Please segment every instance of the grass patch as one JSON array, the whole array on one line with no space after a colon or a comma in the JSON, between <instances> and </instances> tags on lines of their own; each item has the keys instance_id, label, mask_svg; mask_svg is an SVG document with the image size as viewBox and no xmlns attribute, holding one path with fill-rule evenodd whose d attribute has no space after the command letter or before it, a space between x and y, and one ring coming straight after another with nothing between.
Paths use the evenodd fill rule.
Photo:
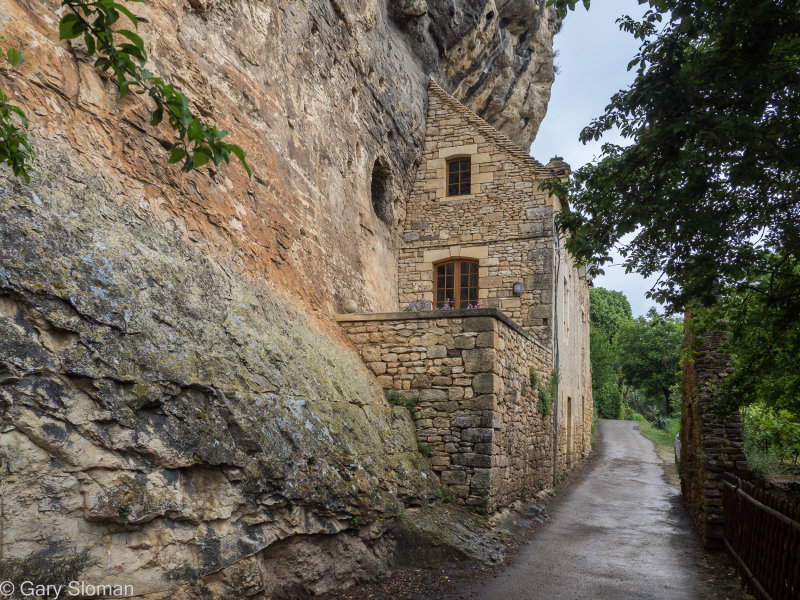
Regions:
<instances>
[{"instance_id":1,"label":"grass patch","mask_svg":"<svg viewBox=\"0 0 800 600\"><path fill-rule=\"evenodd\" d=\"M658 446L673 449L675 437L680 429L680 417L674 417L665 419L666 423L664 429L658 428L655 424L648 421L640 413L632 412L632 418L640 423L639 430L642 435L653 442Z\"/></svg>"}]
</instances>

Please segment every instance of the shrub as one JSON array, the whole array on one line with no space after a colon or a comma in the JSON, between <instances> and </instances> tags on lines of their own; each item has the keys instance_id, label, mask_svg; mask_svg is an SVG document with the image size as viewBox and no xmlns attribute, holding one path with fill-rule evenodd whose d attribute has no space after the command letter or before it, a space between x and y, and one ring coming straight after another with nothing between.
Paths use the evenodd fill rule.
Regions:
<instances>
[{"instance_id":1,"label":"shrub","mask_svg":"<svg viewBox=\"0 0 800 600\"><path fill-rule=\"evenodd\" d=\"M537 408L538 412L544 416L549 416L552 412L552 407L557 397L558 391L558 385L560 377L558 369L553 369L551 373L551 378L549 383L546 387L538 381L538 374L537 377L537 383L538 399Z\"/></svg>"},{"instance_id":2,"label":"shrub","mask_svg":"<svg viewBox=\"0 0 800 600\"><path fill-rule=\"evenodd\" d=\"M416 415L415 411L418 400L418 398L414 396L405 394L396 390L387 390L385 393L386 401L392 406L403 406L408 410L412 418L415 419Z\"/></svg>"},{"instance_id":3,"label":"shrub","mask_svg":"<svg viewBox=\"0 0 800 600\"><path fill-rule=\"evenodd\" d=\"M437 490L437 496L443 501L450 504L456 504L457 502L456 497L452 493L447 487L442 487Z\"/></svg>"},{"instance_id":4,"label":"shrub","mask_svg":"<svg viewBox=\"0 0 800 600\"><path fill-rule=\"evenodd\" d=\"M418 442L417 444L418 450L422 455L426 457L430 457L431 453L431 447L429 444L422 442Z\"/></svg>"},{"instance_id":5,"label":"shrub","mask_svg":"<svg viewBox=\"0 0 800 600\"><path fill-rule=\"evenodd\" d=\"M360 516L357 515L350 518L349 524L350 534L353 536L357 536L361 529L361 521Z\"/></svg>"}]
</instances>

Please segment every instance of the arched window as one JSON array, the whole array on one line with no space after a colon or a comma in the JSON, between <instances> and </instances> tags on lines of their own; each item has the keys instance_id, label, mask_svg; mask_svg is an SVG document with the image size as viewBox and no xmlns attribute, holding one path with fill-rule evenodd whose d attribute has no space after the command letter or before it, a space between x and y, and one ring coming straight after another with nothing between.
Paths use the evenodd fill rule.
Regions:
<instances>
[{"instance_id":1,"label":"arched window","mask_svg":"<svg viewBox=\"0 0 800 600\"><path fill-rule=\"evenodd\" d=\"M387 164L382 158L377 158L374 163L371 181L371 195L372 205L376 215L382 221L388 225L391 225L393 216L392 205L390 194L390 181L391 173Z\"/></svg>"},{"instance_id":2,"label":"arched window","mask_svg":"<svg viewBox=\"0 0 800 600\"><path fill-rule=\"evenodd\" d=\"M434 268L435 272L434 277L435 288L434 292L435 302L435 308L451 308L464 309L471 305L478 305L478 262L470 260L451 260L436 264Z\"/></svg>"},{"instance_id":3,"label":"arched window","mask_svg":"<svg viewBox=\"0 0 800 600\"><path fill-rule=\"evenodd\" d=\"M447 160L447 196L453 196L466 195L470 194L471 184L471 159L468 157L458 157Z\"/></svg>"}]
</instances>

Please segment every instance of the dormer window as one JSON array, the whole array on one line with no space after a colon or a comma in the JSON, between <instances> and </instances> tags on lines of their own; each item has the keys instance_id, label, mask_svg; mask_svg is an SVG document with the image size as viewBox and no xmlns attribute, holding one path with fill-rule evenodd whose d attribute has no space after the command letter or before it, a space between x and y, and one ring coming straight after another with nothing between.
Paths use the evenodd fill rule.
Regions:
<instances>
[{"instance_id":1,"label":"dormer window","mask_svg":"<svg viewBox=\"0 0 800 600\"><path fill-rule=\"evenodd\" d=\"M471 161L469 157L452 158L447 163L447 196L457 196L470 194L471 182Z\"/></svg>"}]
</instances>

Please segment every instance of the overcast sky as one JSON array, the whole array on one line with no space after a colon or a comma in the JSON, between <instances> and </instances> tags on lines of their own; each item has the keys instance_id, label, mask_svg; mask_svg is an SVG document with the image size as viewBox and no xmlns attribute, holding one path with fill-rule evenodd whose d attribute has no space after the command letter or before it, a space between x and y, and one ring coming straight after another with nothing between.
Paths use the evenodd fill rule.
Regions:
<instances>
[{"instance_id":1,"label":"overcast sky","mask_svg":"<svg viewBox=\"0 0 800 600\"><path fill-rule=\"evenodd\" d=\"M630 84L634 73L626 71L627 65L637 52L640 43L630 35L620 31L615 21L622 15L640 16L645 10L634 0L602 0L592 3L589 12L580 5L567 15L561 31L553 38L557 54L555 62L558 69L547 114L531 149L531 154L545 165L552 156L561 156L575 169L590 161L600 153L600 142L583 145L578 140L579 132L594 118L602 114L612 94ZM635 316L644 315L651 306L659 306L645 297L645 292L653 286L657 278L644 279L636 273L626 274L621 266L605 266L606 274L596 279L594 285L623 292L630 302ZM604 141L619 141L619 138L608 136ZM621 258L616 256L614 265L621 264Z\"/></svg>"}]
</instances>

